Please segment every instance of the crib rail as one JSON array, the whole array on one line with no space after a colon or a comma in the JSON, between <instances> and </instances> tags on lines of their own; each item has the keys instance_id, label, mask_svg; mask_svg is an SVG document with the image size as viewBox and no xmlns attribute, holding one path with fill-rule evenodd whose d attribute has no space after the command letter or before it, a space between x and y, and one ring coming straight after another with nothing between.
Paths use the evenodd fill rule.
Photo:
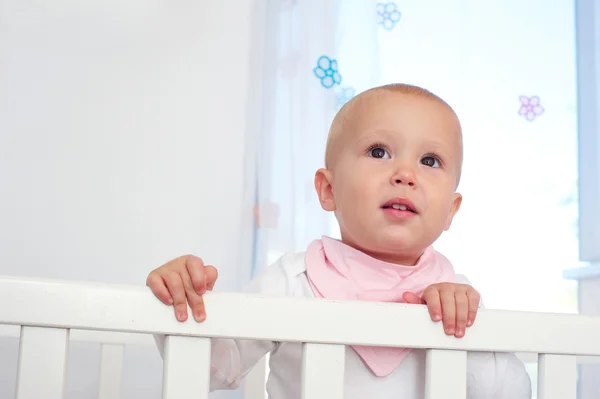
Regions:
<instances>
[{"instance_id":1,"label":"crib rail","mask_svg":"<svg viewBox=\"0 0 600 399\"><path fill-rule=\"evenodd\" d=\"M125 347L133 345L150 349L156 351L156 344L151 335L132 333L119 333L103 331L85 330L70 330L69 337L71 342L95 343L101 345L100 368L97 399L121 399L121 393L124 352ZM242 382L241 395L242 399L265 399L266 363L267 359L263 358L245 378ZM20 326L0 325L0 338L20 338ZM517 353L518 358L526 364L539 364L538 353ZM577 365L600 364L600 356L577 356Z\"/></svg>"},{"instance_id":2,"label":"crib rail","mask_svg":"<svg viewBox=\"0 0 600 399\"><path fill-rule=\"evenodd\" d=\"M464 398L466 394L466 351L502 351L540 353L539 399L562 399L575 398L575 355L600 356L600 341L593 338L600 336L600 319L585 316L496 311L481 311L476 324L462 340L445 336L440 326L431 322L425 308L420 306L350 302L320 301L303 298L270 298L239 294L210 293L205 299L208 311L208 320L200 325L192 321L180 323L175 320L171 308L160 304L146 288L40 280L24 280L3 276L0 284L0 324L22 325L17 388L17 399L49 398L62 399L64 388L64 371L69 329L125 332L151 334L166 334L163 397L168 399L186 397L185 393L194 392L198 398L206 398L208 393L210 344L209 337L222 337L299 342L304 343L303 398L343 398L344 345L351 344L428 348L426 390L428 399L449 398ZM194 378L187 378L186 372L193 363Z\"/></svg>"}]
</instances>

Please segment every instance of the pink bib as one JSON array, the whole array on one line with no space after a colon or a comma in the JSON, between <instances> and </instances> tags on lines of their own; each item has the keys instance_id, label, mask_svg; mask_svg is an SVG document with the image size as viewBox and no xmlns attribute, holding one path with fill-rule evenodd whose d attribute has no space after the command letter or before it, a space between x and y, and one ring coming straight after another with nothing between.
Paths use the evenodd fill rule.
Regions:
<instances>
[{"instance_id":1,"label":"pink bib","mask_svg":"<svg viewBox=\"0 0 600 399\"><path fill-rule=\"evenodd\" d=\"M316 297L335 300L353 300L387 302L404 302L402 295L406 292L412 292L420 296L429 285L444 282L455 282L455 275L452 265L446 258L431 247L427 248L415 266L406 266L380 261L337 240L325 236L320 240L315 240L308 247L305 260L308 280ZM386 376L395 370L411 349L404 348L355 346L351 346L376 376Z\"/></svg>"}]
</instances>

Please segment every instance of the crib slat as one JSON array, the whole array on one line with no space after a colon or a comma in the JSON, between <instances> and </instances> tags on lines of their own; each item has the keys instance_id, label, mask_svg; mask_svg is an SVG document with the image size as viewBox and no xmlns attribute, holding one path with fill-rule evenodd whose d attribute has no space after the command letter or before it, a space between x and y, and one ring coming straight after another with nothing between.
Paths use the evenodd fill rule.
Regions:
<instances>
[{"instance_id":1,"label":"crib slat","mask_svg":"<svg viewBox=\"0 0 600 399\"><path fill-rule=\"evenodd\" d=\"M122 345L110 344L103 344L101 347L101 358L99 384L99 388L98 399L119 399L121 396L122 383L123 363L124 349Z\"/></svg>"},{"instance_id":2,"label":"crib slat","mask_svg":"<svg viewBox=\"0 0 600 399\"><path fill-rule=\"evenodd\" d=\"M17 376L16 399L62 399L64 394L69 334L69 330L65 329L22 326L20 335L19 356Z\"/></svg>"},{"instance_id":3,"label":"crib slat","mask_svg":"<svg viewBox=\"0 0 600 399\"><path fill-rule=\"evenodd\" d=\"M191 394L196 399L208 399L210 379L210 364L211 342L209 338L202 338L179 336L166 336L165 341L163 374L163 399L180 399L189 398Z\"/></svg>"},{"instance_id":4,"label":"crib slat","mask_svg":"<svg viewBox=\"0 0 600 399\"><path fill-rule=\"evenodd\" d=\"M341 345L305 343L303 347L302 391L302 399L343 399L345 366L345 346Z\"/></svg>"},{"instance_id":5,"label":"crib slat","mask_svg":"<svg viewBox=\"0 0 600 399\"><path fill-rule=\"evenodd\" d=\"M425 399L466 399L467 373L467 351L462 351L428 349L426 357L426 366Z\"/></svg>"},{"instance_id":6,"label":"crib slat","mask_svg":"<svg viewBox=\"0 0 600 399\"><path fill-rule=\"evenodd\" d=\"M538 370L538 399L575 399L577 395L577 361L576 356L564 355L540 354L538 358L539 359Z\"/></svg>"}]
</instances>

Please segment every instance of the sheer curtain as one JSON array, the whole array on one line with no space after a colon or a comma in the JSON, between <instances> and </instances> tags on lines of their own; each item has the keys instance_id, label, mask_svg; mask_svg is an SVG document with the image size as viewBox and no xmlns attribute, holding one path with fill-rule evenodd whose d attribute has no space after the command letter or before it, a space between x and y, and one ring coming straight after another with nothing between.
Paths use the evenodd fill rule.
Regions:
<instances>
[{"instance_id":1,"label":"sheer curtain","mask_svg":"<svg viewBox=\"0 0 600 399\"><path fill-rule=\"evenodd\" d=\"M337 109L353 95L378 84L405 82L424 86L445 98L456 110L463 123L465 139L465 164L461 188L466 199L453 227L436 245L484 292L489 307L525 310L576 311L576 285L563 280L561 271L578 263L577 208L577 123L574 6L571 1L560 1L553 7L545 7L543 0L532 0L525 4L510 0L512 5L464 0L442 0L381 2L367 1L270 0L266 2L266 37L263 57L262 118L257 150L257 235L255 257L255 272L288 250L303 250L309 242L323 234L339 235L333 216L321 211L313 185L314 171L321 166L328 127Z\"/></svg>"}]
</instances>

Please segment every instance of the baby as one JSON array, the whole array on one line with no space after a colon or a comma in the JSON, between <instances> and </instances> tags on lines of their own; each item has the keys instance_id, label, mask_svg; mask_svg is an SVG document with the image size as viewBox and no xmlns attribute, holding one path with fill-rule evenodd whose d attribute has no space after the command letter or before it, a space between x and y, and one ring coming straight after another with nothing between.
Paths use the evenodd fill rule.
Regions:
<instances>
[{"instance_id":1,"label":"baby","mask_svg":"<svg viewBox=\"0 0 600 399\"><path fill-rule=\"evenodd\" d=\"M462 134L459 120L450 106L434 94L415 86L394 84L365 91L348 102L334 118L327 142L325 168L316 171L315 186L322 208L335 214L341 230L341 241L326 237L311 243L305 253L285 255L249 284L248 293L324 298L339 300L362 300L426 304L433 321L441 321L446 334L463 337L467 327L473 325L479 305L479 296L465 277L455 274L450 262L432 248L432 244L450 225L463 199L456 191L460 179L462 162ZM425 351L420 349L382 348L354 346L346 351L345 398L420 399L424 398ZM246 373L267 353L271 354L267 390L271 399L300 399L302 345L297 343L213 339L212 344L211 389L235 389ZM202 295L214 287L218 271L195 256L184 256L173 260L150 273L147 284L161 301L174 307L177 320L187 320L187 302L197 322L206 318ZM467 398L522 399L531 398L530 380L523 365L514 354L470 352L468 356ZM156 337L162 354L163 341Z\"/></svg>"}]
</instances>

